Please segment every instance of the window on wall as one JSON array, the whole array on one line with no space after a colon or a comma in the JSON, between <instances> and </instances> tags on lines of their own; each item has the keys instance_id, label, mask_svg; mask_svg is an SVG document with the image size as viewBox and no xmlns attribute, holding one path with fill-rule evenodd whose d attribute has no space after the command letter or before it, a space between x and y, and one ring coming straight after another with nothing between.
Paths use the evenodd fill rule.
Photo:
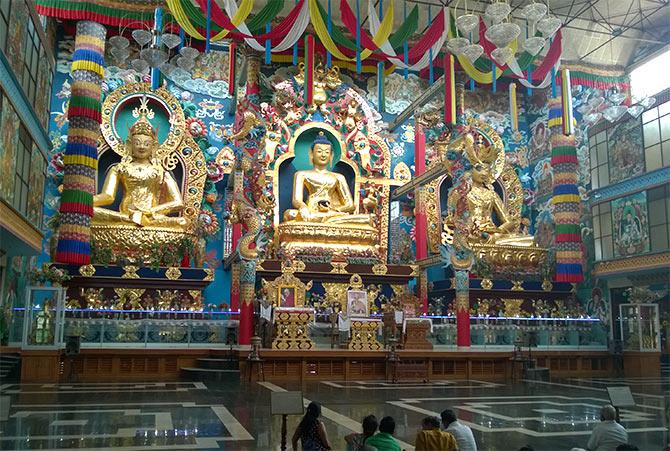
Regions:
<instances>
[{"instance_id":1,"label":"window on wall","mask_svg":"<svg viewBox=\"0 0 670 451\"><path fill-rule=\"evenodd\" d=\"M26 128L22 124L19 128L19 140L16 157L14 196L13 202L16 209L22 214L27 216L28 206L28 195L32 148L33 146L32 140Z\"/></svg>"},{"instance_id":2,"label":"window on wall","mask_svg":"<svg viewBox=\"0 0 670 451\"><path fill-rule=\"evenodd\" d=\"M37 94L37 81L40 56L44 54L38 32L32 20L28 20L26 27L26 32L24 36L23 50L24 60L24 66L21 81L22 86L27 97L31 104L34 104Z\"/></svg>"},{"instance_id":3,"label":"window on wall","mask_svg":"<svg viewBox=\"0 0 670 451\"><path fill-rule=\"evenodd\" d=\"M651 189L647 191L649 222L650 248L652 252L657 251L663 251L670 248L670 185L663 186Z\"/></svg>"},{"instance_id":4,"label":"window on wall","mask_svg":"<svg viewBox=\"0 0 670 451\"><path fill-rule=\"evenodd\" d=\"M597 205L592 208L594 234L595 254L595 258L597 261L602 260L613 259L612 224L611 206L609 202L601 204Z\"/></svg>"},{"instance_id":5,"label":"window on wall","mask_svg":"<svg viewBox=\"0 0 670 451\"><path fill-rule=\"evenodd\" d=\"M645 112L642 116L645 154L646 170L651 171L670 165L670 100Z\"/></svg>"},{"instance_id":6,"label":"window on wall","mask_svg":"<svg viewBox=\"0 0 670 451\"><path fill-rule=\"evenodd\" d=\"M9 21L10 13L11 1L0 1L0 51L5 51L8 35Z\"/></svg>"},{"instance_id":7,"label":"window on wall","mask_svg":"<svg viewBox=\"0 0 670 451\"><path fill-rule=\"evenodd\" d=\"M589 145L590 153L591 179L592 189L598 189L598 188L609 185L609 167L607 149L607 131L604 130L590 137Z\"/></svg>"}]
</instances>

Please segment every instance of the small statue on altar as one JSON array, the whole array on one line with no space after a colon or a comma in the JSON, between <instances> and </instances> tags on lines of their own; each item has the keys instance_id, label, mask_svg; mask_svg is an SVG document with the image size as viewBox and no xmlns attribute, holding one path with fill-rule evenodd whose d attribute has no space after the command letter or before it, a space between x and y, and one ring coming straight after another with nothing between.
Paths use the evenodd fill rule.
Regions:
<instances>
[{"instance_id":1,"label":"small statue on altar","mask_svg":"<svg viewBox=\"0 0 670 451\"><path fill-rule=\"evenodd\" d=\"M37 345L46 345L53 344L54 336L54 325L52 312L50 310L52 302L51 300L45 300L43 308L35 317L34 323L33 342Z\"/></svg>"},{"instance_id":2,"label":"small statue on altar","mask_svg":"<svg viewBox=\"0 0 670 451\"><path fill-rule=\"evenodd\" d=\"M468 134L465 138L466 150L472 165L471 175L472 185L466 196L467 208L470 214L470 218L480 235L470 238L474 241L484 244L491 244L527 247L534 245L534 236L519 234L520 222L509 215L505 204L493 187L494 177L492 173L492 166L496 157L494 148L484 145L481 139L476 143L472 135ZM494 213L497 218L499 225L494 222Z\"/></svg>"},{"instance_id":3,"label":"small statue on altar","mask_svg":"<svg viewBox=\"0 0 670 451\"><path fill-rule=\"evenodd\" d=\"M366 214L354 214L355 206L345 177L341 174L328 170L327 165L332 164L333 152L331 143L321 130L310 147L309 156L315 169L295 172L292 201L294 209L287 210L284 215L284 221L298 221L335 224L373 224L374 215Z\"/></svg>"},{"instance_id":4,"label":"small statue on altar","mask_svg":"<svg viewBox=\"0 0 670 451\"><path fill-rule=\"evenodd\" d=\"M158 143L156 131L148 120L154 115L148 107L148 99L144 97L140 106L133 113L138 119L130 129L126 145L126 153L121 162L110 168L100 193L94 196L94 215L91 224L111 226L119 225L151 226L183 231L187 223L186 218L168 215L179 212L185 207L178 184L171 174L163 168L161 162L156 160ZM119 188L122 192L121 202L117 211L107 208L115 202Z\"/></svg>"}]
</instances>

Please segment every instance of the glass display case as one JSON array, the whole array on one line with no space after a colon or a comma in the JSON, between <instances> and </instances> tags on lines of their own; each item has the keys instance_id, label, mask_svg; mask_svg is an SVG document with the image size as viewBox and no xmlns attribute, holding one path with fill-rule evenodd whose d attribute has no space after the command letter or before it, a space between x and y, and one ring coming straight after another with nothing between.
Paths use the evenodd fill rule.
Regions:
<instances>
[{"instance_id":1,"label":"glass display case","mask_svg":"<svg viewBox=\"0 0 670 451\"><path fill-rule=\"evenodd\" d=\"M36 347L53 347L57 348L63 346L63 328L65 288L59 287L49 287L27 286L26 291L26 304L23 310L18 309L23 316L22 348Z\"/></svg>"},{"instance_id":2,"label":"glass display case","mask_svg":"<svg viewBox=\"0 0 670 451\"><path fill-rule=\"evenodd\" d=\"M631 351L654 352L661 352L660 333L659 308L657 304L637 304L619 304L620 332L624 350Z\"/></svg>"}]
</instances>

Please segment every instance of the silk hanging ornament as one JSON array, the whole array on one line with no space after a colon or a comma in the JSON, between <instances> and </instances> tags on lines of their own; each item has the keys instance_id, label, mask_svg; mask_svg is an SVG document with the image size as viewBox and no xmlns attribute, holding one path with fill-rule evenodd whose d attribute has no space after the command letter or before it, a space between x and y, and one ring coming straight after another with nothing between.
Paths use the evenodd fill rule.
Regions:
<instances>
[{"instance_id":1,"label":"silk hanging ornament","mask_svg":"<svg viewBox=\"0 0 670 451\"><path fill-rule=\"evenodd\" d=\"M444 120L445 124L455 125L456 121L456 107L455 84L454 59L453 54L447 53L444 58L445 82L445 96L444 103L445 107L444 114Z\"/></svg>"},{"instance_id":2,"label":"silk hanging ornament","mask_svg":"<svg viewBox=\"0 0 670 451\"><path fill-rule=\"evenodd\" d=\"M229 57L228 80L228 91L231 96L235 94L236 78L236 49L237 45L232 41L229 45Z\"/></svg>"},{"instance_id":3,"label":"silk hanging ornament","mask_svg":"<svg viewBox=\"0 0 670 451\"><path fill-rule=\"evenodd\" d=\"M561 75L561 91L562 107L563 133L567 136L572 135L574 131L573 124L573 107L571 91L570 73L569 69L563 69Z\"/></svg>"},{"instance_id":4,"label":"silk hanging ornament","mask_svg":"<svg viewBox=\"0 0 670 451\"><path fill-rule=\"evenodd\" d=\"M313 84L314 62L314 37L310 34L305 37L304 46L305 55L304 62L304 68L305 72L304 77L304 95L305 105L311 105L313 102Z\"/></svg>"}]
</instances>

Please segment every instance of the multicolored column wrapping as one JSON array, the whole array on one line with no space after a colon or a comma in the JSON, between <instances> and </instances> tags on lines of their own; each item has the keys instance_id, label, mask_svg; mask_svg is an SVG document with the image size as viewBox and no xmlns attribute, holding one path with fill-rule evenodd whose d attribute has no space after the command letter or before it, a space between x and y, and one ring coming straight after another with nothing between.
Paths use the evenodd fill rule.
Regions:
<instances>
[{"instance_id":1,"label":"multicolored column wrapping","mask_svg":"<svg viewBox=\"0 0 670 451\"><path fill-rule=\"evenodd\" d=\"M96 191L97 153L97 140L99 135L101 118L101 86L104 75L104 56L106 28L98 23L87 21L79 21L77 25L72 67L72 79L71 96L68 112L69 128L64 160L63 190L59 212L60 218L59 237L56 258L56 262L77 265L90 264L90 225L93 214L93 197Z\"/></svg>"},{"instance_id":2,"label":"multicolored column wrapping","mask_svg":"<svg viewBox=\"0 0 670 451\"><path fill-rule=\"evenodd\" d=\"M582 252L582 243L579 211L580 198L577 185L578 179L578 161L574 135L567 136L563 134L562 98L554 98L549 100L549 125L552 129L551 143L552 147L551 163L553 170L553 195L552 199L554 215L555 230L556 268L555 280L559 282L579 283L583 281Z\"/></svg>"}]
</instances>

